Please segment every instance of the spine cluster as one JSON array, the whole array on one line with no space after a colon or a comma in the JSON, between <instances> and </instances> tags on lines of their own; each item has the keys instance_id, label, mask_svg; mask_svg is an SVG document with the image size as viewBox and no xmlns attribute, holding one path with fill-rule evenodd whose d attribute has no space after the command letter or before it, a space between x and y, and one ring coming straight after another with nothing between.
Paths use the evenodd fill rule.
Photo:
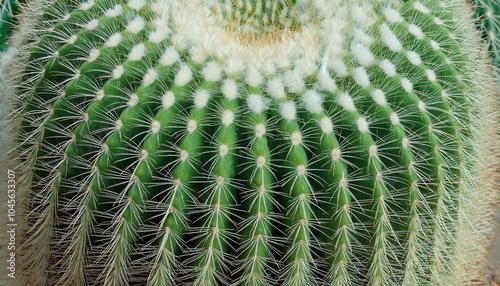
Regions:
<instances>
[{"instance_id":1,"label":"spine cluster","mask_svg":"<svg viewBox=\"0 0 500 286\"><path fill-rule=\"evenodd\" d=\"M109 0L35 0L22 8L19 32L12 37L12 47L4 55L4 69L11 68L3 95L12 98L17 173L22 174L26 226L22 266L32 273L26 276L30 285L302 285L451 285L477 280L485 248L482 231L489 230L492 208L487 201L495 197L489 152L495 143L490 130L495 93L487 65L476 46L480 38L470 25L468 5L460 1L311 1L162 1L130 0L125 3ZM277 25L258 34L270 22Z\"/></svg>"}]
</instances>

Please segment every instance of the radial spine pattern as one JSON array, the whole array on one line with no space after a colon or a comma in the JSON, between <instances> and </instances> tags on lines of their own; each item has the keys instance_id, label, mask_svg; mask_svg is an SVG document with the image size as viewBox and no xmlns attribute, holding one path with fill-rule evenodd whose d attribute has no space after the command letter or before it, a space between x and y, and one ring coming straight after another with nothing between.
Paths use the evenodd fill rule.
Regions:
<instances>
[{"instance_id":1,"label":"radial spine pattern","mask_svg":"<svg viewBox=\"0 0 500 286\"><path fill-rule=\"evenodd\" d=\"M473 30L470 7L462 1L258 1L37 0L24 5L3 67L7 72L5 94L11 98L17 172L22 175L22 190L26 219L22 257L30 285L296 285L460 285L481 278L479 270L485 250L482 233L488 230L492 210L487 201L496 196L488 151L495 143L488 126L492 120L495 92L489 68L478 47L479 35Z\"/></svg>"}]
</instances>

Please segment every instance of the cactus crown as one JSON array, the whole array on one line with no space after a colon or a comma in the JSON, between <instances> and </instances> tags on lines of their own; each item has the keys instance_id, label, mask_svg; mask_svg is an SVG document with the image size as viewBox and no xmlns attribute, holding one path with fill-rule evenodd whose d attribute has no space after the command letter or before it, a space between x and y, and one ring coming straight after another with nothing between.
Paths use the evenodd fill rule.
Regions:
<instances>
[{"instance_id":1,"label":"cactus crown","mask_svg":"<svg viewBox=\"0 0 500 286\"><path fill-rule=\"evenodd\" d=\"M477 231L492 209L483 201L494 192L477 161L488 162L481 150L487 149L488 105L493 97L487 80L486 65L476 49L477 36L463 17L468 7L460 1L259 1L164 1L58 0L51 4L42 0L27 4L9 54L13 68L5 90L17 96L13 102L21 117L16 121L18 169L23 175L27 213L25 268L33 268L30 283L68 285L100 284L197 285L351 285L355 284L386 285L453 284L475 278L469 261L478 261L485 248Z\"/></svg>"}]
</instances>

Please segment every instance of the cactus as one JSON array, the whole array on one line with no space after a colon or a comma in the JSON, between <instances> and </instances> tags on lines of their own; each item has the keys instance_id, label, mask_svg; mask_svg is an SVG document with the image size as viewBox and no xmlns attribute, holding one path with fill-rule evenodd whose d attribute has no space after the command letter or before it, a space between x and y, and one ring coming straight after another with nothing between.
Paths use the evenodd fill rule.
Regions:
<instances>
[{"instance_id":1,"label":"cactus","mask_svg":"<svg viewBox=\"0 0 500 286\"><path fill-rule=\"evenodd\" d=\"M477 0L473 2L477 5L475 12L475 16L478 20L478 28L483 31L483 35L486 40L490 51L493 57L495 66L495 70L498 79L500 75L500 5L497 1Z\"/></svg>"},{"instance_id":2,"label":"cactus","mask_svg":"<svg viewBox=\"0 0 500 286\"><path fill-rule=\"evenodd\" d=\"M6 49L6 40L9 36L11 32L11 28L13 19L13 15L17 10L18 5L17 1L13 0L7 0L7 1L0 3L0 53Z\"/></svg>"},{"instance_id":3,"label":"cactus","mask_svg":"<svg viewBox=\"0 0 500 286\"><path fill-rule=\"evenodd\" d=\"M480 281L486 246L484 237L491 228L493 208L488 202L497 198L491 151L499 145L495 138L495 92L491 67L479 47L480 35L473 29L472 10L464 0L388 1L231 1L225 0L190 1L34 0L23 5L9 48L3 55L4 93L12 112L9 123L15 138L12 156L19 179L19 210L26 210L20 261L28 285L442 285L461 285Z\"/></svg>"}]
</instances>

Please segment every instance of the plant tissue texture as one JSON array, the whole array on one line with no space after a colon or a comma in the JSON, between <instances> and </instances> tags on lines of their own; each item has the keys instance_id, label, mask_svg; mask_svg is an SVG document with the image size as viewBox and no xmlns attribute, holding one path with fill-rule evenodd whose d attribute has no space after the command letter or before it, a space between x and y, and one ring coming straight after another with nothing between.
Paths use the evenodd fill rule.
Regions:
<instances>
[{"instance_id":1,"label":"plant tissue texture","mask_svg":"<svg viewBox=\"0 0 500 286\"><path fill-rule=\"evenodd\" d=\"M22 5L8 48L2 55L4 108L10 109L8 127L10 166L19 178L17 186L18 214L23 214L23 227L18 227L18 270L27 285L459 285L480 283L488 232L492 225L493 202L498 198L495 191L496 97L493 73L472 20L472 8L463 0L386 1L348 1L138 0L34 0Z\"/></svg>"}]
</instances>

